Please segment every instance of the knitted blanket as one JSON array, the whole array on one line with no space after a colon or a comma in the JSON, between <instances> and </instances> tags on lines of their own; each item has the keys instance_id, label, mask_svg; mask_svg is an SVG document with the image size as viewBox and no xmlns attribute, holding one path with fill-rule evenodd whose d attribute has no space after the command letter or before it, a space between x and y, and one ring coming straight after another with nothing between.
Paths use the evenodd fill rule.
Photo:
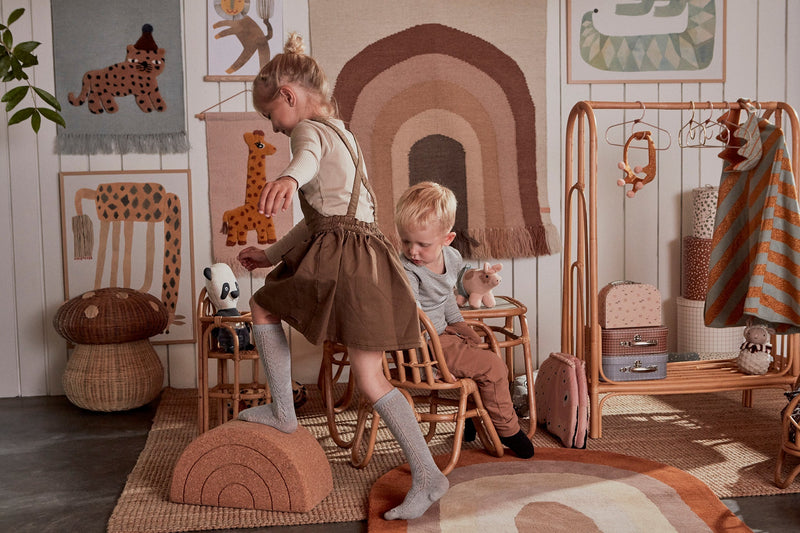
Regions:
<instances>
[{"instance_id":1,"label":"knitted blanket","mask_svg":"<svg viewBox=\"0 0 800 533\"><path fill-rule=\"evenodd\" d=\"M53 38L56 96L61 104L66 127L58 129L56 150L66 154L125 153L165 153L186 152L189 148L185 125L180 0L143 0L132 2L125 0L52 0Z\"/></svg>"},{"instance_id":2,"label":"knitted blanket","mask_svg":"<svg viewBox=\"0 0 800 533\"><path fill-rule=\"evenodd\" d=\"M309 1L312 52L334 84L334 94L341 116L360 143L377 198L378 222L386 236L397 239L393 221L394 204L407 186L423 181L435 181L452 188L459 202L454 245L465 258L510 258L554 254L560 250L559 234L550 220L546 184L545 146L545 71L546 3L517 0L502 3L503 9L479 0L399 0L392 3L369 0Z\"/></svg>"},{"instance_id":3,"label":"knitted blanket","mask_svg":"<svg viewBox=\"0 0 800 533\"><path fill-rule=\"evenodd\" d=\"M797 190L782 130L765 120L758 123L763 151L759 163L749 171L722 171L709 270L709 288L705 309L705 324L714 327L742 326L751 318L770 323L778 333L800 333L800 211L798 207Z\"/></svg>"}]
</instances>

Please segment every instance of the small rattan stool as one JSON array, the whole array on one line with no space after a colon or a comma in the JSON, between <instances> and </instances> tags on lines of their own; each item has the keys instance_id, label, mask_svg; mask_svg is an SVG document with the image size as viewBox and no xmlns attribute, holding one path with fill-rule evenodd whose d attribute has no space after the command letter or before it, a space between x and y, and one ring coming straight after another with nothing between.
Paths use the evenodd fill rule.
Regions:
<instances>
[{"instance_id":1,"label":"small rattan stool","mask_svg":"<svg viewBox=\"0 0 800 533\"><path fill-rule=\"evenodd\" d=\"M62 381L67 398L78 407L95 411L120 411L136 408L153 400L162 390L164 373L162 364L148 338L162 332L168 324L168 314L163 303L152 295L128 288L106 288L86 292L61 305L54 318L54 325L59 334L76 345L68 361Z\"/></svg>"}]
</instances>

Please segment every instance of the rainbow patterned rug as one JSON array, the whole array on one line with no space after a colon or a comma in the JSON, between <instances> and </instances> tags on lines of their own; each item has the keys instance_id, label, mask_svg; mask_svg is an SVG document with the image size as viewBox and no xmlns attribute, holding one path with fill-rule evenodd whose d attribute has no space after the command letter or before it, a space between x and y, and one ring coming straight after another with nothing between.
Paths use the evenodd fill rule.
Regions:
<instances>
[{"instance_id":1,"label":"rainbow patterned rug","mask_svg":"<svg viewBox=\"0 0 800 533\"><path fill-rule=\"evenodd\" d=\"M410 484L410 472L407 465L395 468L377 481L370 492L368 528L370 532L509 531L565 532L674 531L709 531L743 532L751 530L732 513L702 481L674 467L648 460L609 452L551 448L537 448L535 458L524 461L508 454L499 459L475 450L464 451L458 466L448 476L451 490L421 517L410 521L384 521L381 514L401 502Z\"/></svg>"}]
</instances>

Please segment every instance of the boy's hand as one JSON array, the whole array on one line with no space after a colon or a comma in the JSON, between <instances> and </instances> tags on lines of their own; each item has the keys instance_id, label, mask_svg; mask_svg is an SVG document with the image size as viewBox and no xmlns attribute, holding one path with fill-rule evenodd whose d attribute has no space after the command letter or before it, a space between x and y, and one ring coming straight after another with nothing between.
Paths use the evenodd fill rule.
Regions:
<instances>
[{"instance_id":1,"label":"boy's hand","mask_svg":"<svg viewBox=\"0 0 800 533\"><path fill-rule=\"evenodd\" d=\"M480 336L476 333L474 329L465 322L461 321L447 326L446 330L466 340L471 347L482 343L483 341Z\"/></svg>"},{"instance_id":2,"label":"boy's hand","mask_svg":"<svg viewBox=\"0 0 800 533\"><path fill-rule=\"evenodd\" d=\"M249 271L251 271L257 268L264 268L272 266L271 262L267 258L264 250L251 246L240 251L237 257L240 263Z\"/></svg>"},{"instance_id":3,"label":"boy's hand","mask_svg":"<svg viewBox=\"0 0 800 533\"><path fill-rule=\"evenodd\" d=\"M285 211L291 205L294 193L297 188L297 182L292 178L288 176L283 176L275 180L267 183L261 193L258 205L258 211L268 217L278 214L279 211Z\"/></svg>"}]
</instances>

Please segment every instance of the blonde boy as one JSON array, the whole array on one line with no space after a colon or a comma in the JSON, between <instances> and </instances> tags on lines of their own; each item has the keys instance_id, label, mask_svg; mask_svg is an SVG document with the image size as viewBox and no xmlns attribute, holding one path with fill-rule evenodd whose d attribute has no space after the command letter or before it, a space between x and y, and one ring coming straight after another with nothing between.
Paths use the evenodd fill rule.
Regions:
<instances>
[{"instance_id":1,"label":"blonde boy","mask_svg":"<svg viewBox=\"0 0 800 533\"><path fill-rule=\"evenodd\" d=\"M481 339L464 321L457 304L453 289L463 262L460 253L450 245L457 234L452 231L455 221L457 202L452 190L433 182L422 182L407 189L398 201L395 213L395 221L401 241L401 260L419 305L432 321L438 333L448 367L455 376L472 378L477 383L483 402L504 445L508 447L519 457L528 458L534 456L534 447L520 427L511 399L505 363L491 351L474 347ZM469 425L465 433L466 440L474 440L474 426Z\"/></svg>"}]
</instances>

